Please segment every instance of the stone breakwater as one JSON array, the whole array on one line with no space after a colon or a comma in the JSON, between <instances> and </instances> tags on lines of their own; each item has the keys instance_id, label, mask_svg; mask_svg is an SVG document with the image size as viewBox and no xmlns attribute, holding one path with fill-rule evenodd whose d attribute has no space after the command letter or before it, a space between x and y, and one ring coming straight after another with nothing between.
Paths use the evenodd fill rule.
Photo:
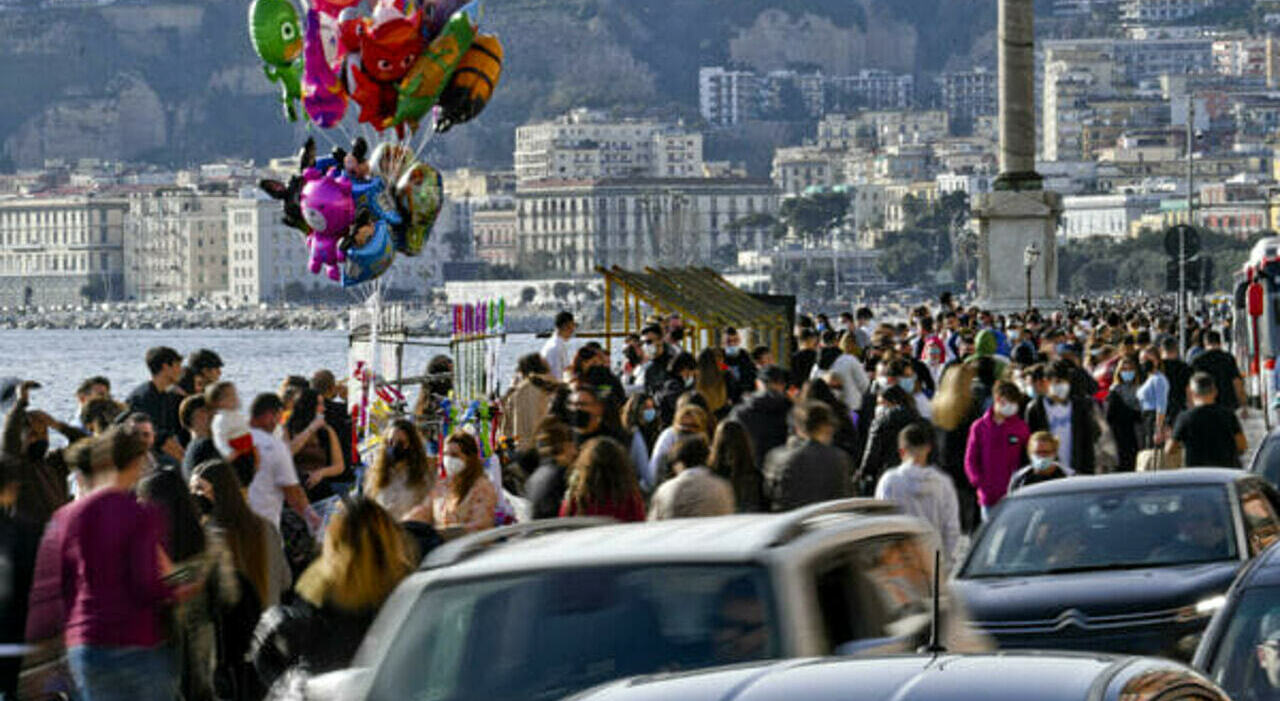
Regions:
<instances>
[{"instance_id":1,"label":"stone breakwater","mask_svg":"<svg viewBox=\"0 0 1280 701\"><path fill-rule=\"evenodd\" d=\"M348 307L280 307L237 309L183 308L153 308L124 305L105 305L101 308L0 310L0 329L62 329L66 330L99 329L105 330L218 329L345 331L348 325ZM448 307L406 309L405 318L407 329L414 334L447 335L451 322ZM507 330L511 333L535 333L549 330L554 312L525 310L507 310Z\"/></svg>"}]
</instances>

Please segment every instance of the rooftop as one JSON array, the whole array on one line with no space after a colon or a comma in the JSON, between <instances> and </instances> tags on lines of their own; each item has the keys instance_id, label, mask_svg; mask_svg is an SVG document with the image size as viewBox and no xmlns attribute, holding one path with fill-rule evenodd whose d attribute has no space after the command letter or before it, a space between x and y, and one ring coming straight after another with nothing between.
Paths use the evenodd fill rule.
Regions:
<instances>
[{"instance_id":1,"label":"rooftop","mask_svg":"<svg viewBox=\"0 0 1280 701\"><path fill-rule=\"evenodd\" d=\"M1010 498L1026 498L1087 492L1141 488L1207 485L1225 485L1247 477L1251 474L1238 469L1224 468L1190 468L1171 471L1135 473L1120 473L1085 477L1080 479L1050 481L1024 488L1013 494Z\"/></svg>"}]
</instances>

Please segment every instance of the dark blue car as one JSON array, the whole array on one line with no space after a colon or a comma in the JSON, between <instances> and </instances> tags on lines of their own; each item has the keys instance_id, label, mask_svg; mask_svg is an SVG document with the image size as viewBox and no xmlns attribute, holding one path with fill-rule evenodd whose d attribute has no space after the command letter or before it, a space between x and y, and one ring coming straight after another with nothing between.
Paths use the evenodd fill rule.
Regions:
<instances>
[{"instance_id":1,"label":"dark blue car","mask_svg":"<svg viewBox=\"0 0 1280 701\"><path fill-rule=\"evenodd\" d=\"M984 526L954 582L954 592L965 602L975 626L994 637L1001 648L1065 649L1168 656L1188 660L1212 615L1223 605L1225 593L1239 570L1280 535L1280 495L1260 477L1237 469L1192 469L1173 471L1068 478L1023 489L1005 498Z\"/></svg>"},{"instance_id":2,"label":"dark blue car","mask_svg":"<svg viewBox=\"0 0 1280 701\"><path fill-rule=\"evenodd\" d=\"M1192 664L1212 678L1237 701L1280 701L1280 546L1273 546L1252 562L1239 576L1228 593L1226 603L1208 626Z\"/></svg>"}]
</instances>

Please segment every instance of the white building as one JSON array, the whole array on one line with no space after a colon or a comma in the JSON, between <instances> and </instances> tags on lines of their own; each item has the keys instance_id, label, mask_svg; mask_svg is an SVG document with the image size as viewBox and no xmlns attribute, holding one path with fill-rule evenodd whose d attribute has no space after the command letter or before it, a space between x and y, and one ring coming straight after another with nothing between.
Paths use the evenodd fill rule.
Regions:
<instances>
[{"instance_id":1,"label":"white building","mask_svg":"<svg viewBox=\"0 0 1280 701\"><path fill-rule=\"evenodd\" d=\"M284 301L319 284L334 284L327 278L311 274L308 269L309 253L303 233L283 224L280 203L255 190L244 192L227 206L229 274L229 298L232 303L252 304Z\"/></svg>"},{"instance_id":2,"label":"white building","mask_svg":"<svg viewBox=\"0 0 1280 701\"><path fill-rule=\"evenodd\" d=\"M516 267L518 263L518 253L517 220L514 201L503 204L479 208L472 212L472 231L475 252L479 259L489 264Z\"/></svg>"},{"instance_id":3,"label":"white building","mask_svg":"<svg viewBox=\"0 0 1280 701\"><path fill-rule=\"evenodd\" d=\"M1121 0L1120 5L1120 17L1122 22L1139 24L1169 22L1191 17L1217 4L1216 0Z\"/></svg>"},{"instance_id":4,"label":"white building","mask_svg":"<svg viewBox=\"0 0 1280 701\"><path fill-rule=\"evenodd\" d=\"M757 110L761 82L759 77L754 71L729 69L718 67L702 67L699 72L699 92L700 114L712 126L732 126L754 118Z\"/></svg>"},{"instance_id":5,"label":"white building","mask_svg":"<svg viewBox=\"0 0 1280 701\"><path fill-rule=\"evenodd\" d=\"M876 110L905 109L911 106L914 101L914 77L909 74L897 74L882 70L863 70L854 75L829 77L825 82L826 103L839 110L868 109Z\"/></svg>"},{"instance_id":6,"label":"white building","mask_svg":"<svg viewBox=\"0 0 1280 701\"><path fill-rule=\"evenodd\" d=\"M939 78L942 92L943 106L953 124L960 123L971 127L976 117L998 114L998 86L996 74L983 67L977 67L971 70L945 73Z\"/></svg>"},{"instance_id":7,"label":"white building","mask_svg":"<svg viewBox=\"0 0 1280 701\"><path fill-rule=\"evenodd\" d=\"M777 214L779 193L770 181L732 178L635 178L590 180L544 180L519 185L516 197L518 256L522 265L543 273L584 275L592 273L597 265L642 268L649 265L710 265L739 249L765 246L770 233L764 222L743 223L751 214Z\"/></svg>"},{"instance_id":8,"label":"white building","mask_svg":"<svg viewBox=\"0 0 1280 701\"><path fill-rule=\"evenodd\" d=\"M0 306L81 304L85 302L121 299L123 293L122 240L128 203L123 197L80 195L0 199Z\"/></svg>"},{"instance_id":9,"label":"white building","mask_svg":"<svg viewBox=\"0 0 1280 701\"><path fill-rule=\"evenodd\" d=\"M960 192L964 193L972 200L975 195L991 192L995 177L986 173L962 173L948 172L938 174L935 178L940 196Z\"/></svg>"},{"instance_id":10,"label":"white building","mask_svg":"<svg viewBox=\"0 0 1280 701\"><path fill-rule=\"evenodd\" d=\"M775 152L772 165L771 179L784 195L799 194L812 187L828 187L843 181L842 170L839 166L844 152L823 150L812 146L778 148Z\"/></svg>"},{"instance_id":11,"label":"white building","mask_svg":"<svg viewBox=\"0 0 1280 701\"><path fill-rule=\"evenodd\" d=\"M1069 240L1099 237L1122 239L1130 237L1133 223L1139 220L1145 212L1159 208L1161 196L1157 195L1133 194L1096 194L1092 195L1069 195L1063 198L1064 211L1060 221L1058 235Z\"/></svg>"},{"instance_id":12,"label":"white building","mask_svg":"<svg viewBox=\"0 0 1280 701\"><path fill-rule=\"evenodd\" d=\"M123 248L125 297L132 300L183 303L190 299L209 299L225 297L228 291L229 271L226 207L236 198L223 191L206 191L185 187L163 187L153 190L129 193L129 213L126 217Z\"/></svg>"},{"instance_id":13,"label":"white building","mask_svg":"<svg viewBox=\"0 0 1280 701\"><path fill-rule=\"evenodd\" d=\"M666 170L701 174L703 162L701 134L690 132L678 126L645 121L611 121L602 114L585 110L576 110L556 120L517 127L516 135L515 165L517 182L524 183L544 179L583 179L637 177L668 177Z\"/></svg>"},{"instance_id":14,"label":"white building","mask_svg":"<svg viewBox=\"0 0 1280 701\"><path fill-rule=\"evenodd\" d=\"M1222 39L1213 42L1212 49L1214 70L1220 74L1235 77L1253 76L1266 77L1270 75L1268 71L1270 38L1252 37L1248 38Z\"/></svg>"}]
</instances>

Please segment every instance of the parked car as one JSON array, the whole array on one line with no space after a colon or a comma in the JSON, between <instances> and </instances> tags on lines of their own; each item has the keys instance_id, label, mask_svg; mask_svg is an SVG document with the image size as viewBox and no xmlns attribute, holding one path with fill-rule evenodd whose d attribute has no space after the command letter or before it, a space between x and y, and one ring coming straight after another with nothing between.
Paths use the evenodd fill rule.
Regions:
<instances>
[{"instance_id":1,"label":"parked car","mask_svg":"<svg viewBox=\"0 0 1280 701\"><path fill-rule=\"evenodd\" d=\"M1263 477L1274 487L1280 488L1280 426L1269 432L1264 438L1255 451L1248 470Z\"/></svg>"},{"instance_id":2,"label":"parked car","mask_svg":"<svg viewBox=\"0 0 1280 701\"><path fill-rule=\"evenodd\" d=\"M1242 571L1227 594L1226 603L1211 621L1195 654L1193 664L1238 701L1280 701L1280 546L1272 546Z\"/></svg>"},{"instance_id":3,"label":"parked car","mask_svg":"<svg viewBox=\"0 0 1280 701\"><path fill-rule=\"evenodd\" d=\"M574 701L814 701L970 701L974 699L1016 699L1020 701L1108 701L1171 700L1228 701L1228 696L1197 672L1178 663L1160 659L1062 653L1011 652L982 655L897 656L851 659L799 660L753 664L686 674L648 676L616 682L575 696Z\"/></svg>"},{"instance_id":4,"label":"parked car","mask_svg":"<svg viewBox=\"0 0 1280 701\"><path fill-rule=\"evenodd\" d=\"M423 569L402 583L380 613L354 663L344 680L317 678L315 686L341 687L343 697L386 701L410 698L533 701L557 699L612 679L661 671L689 670L736 662L827 654L912 651L928 640L932 617L933 563L938 540L929 526L874 500L856 499L830 502L781 514L731 516L624 525L601 525L596 521L550 520L494 530L452 542L429 555ZM940 594L947 645L959 650L990 650L989 640L973 633L960 609L943 590Z\"/></svg>"},{"instance_id":5,"label":"parked car","mask_svg":"<svg viewBox=\"0 0 1280 701\"><path fill-rule=\"evenodd\" d=\"M1212 468L1071 478L1028 487L1004 498L982 530L952 585L980 629L994 637L1001 648L1049 648L1161 655L1189 660L1203 631L1238 571L1276 539L1280 529L1277 491L1259 477L1240 470Z\"/></svg>"}]
</instances>

